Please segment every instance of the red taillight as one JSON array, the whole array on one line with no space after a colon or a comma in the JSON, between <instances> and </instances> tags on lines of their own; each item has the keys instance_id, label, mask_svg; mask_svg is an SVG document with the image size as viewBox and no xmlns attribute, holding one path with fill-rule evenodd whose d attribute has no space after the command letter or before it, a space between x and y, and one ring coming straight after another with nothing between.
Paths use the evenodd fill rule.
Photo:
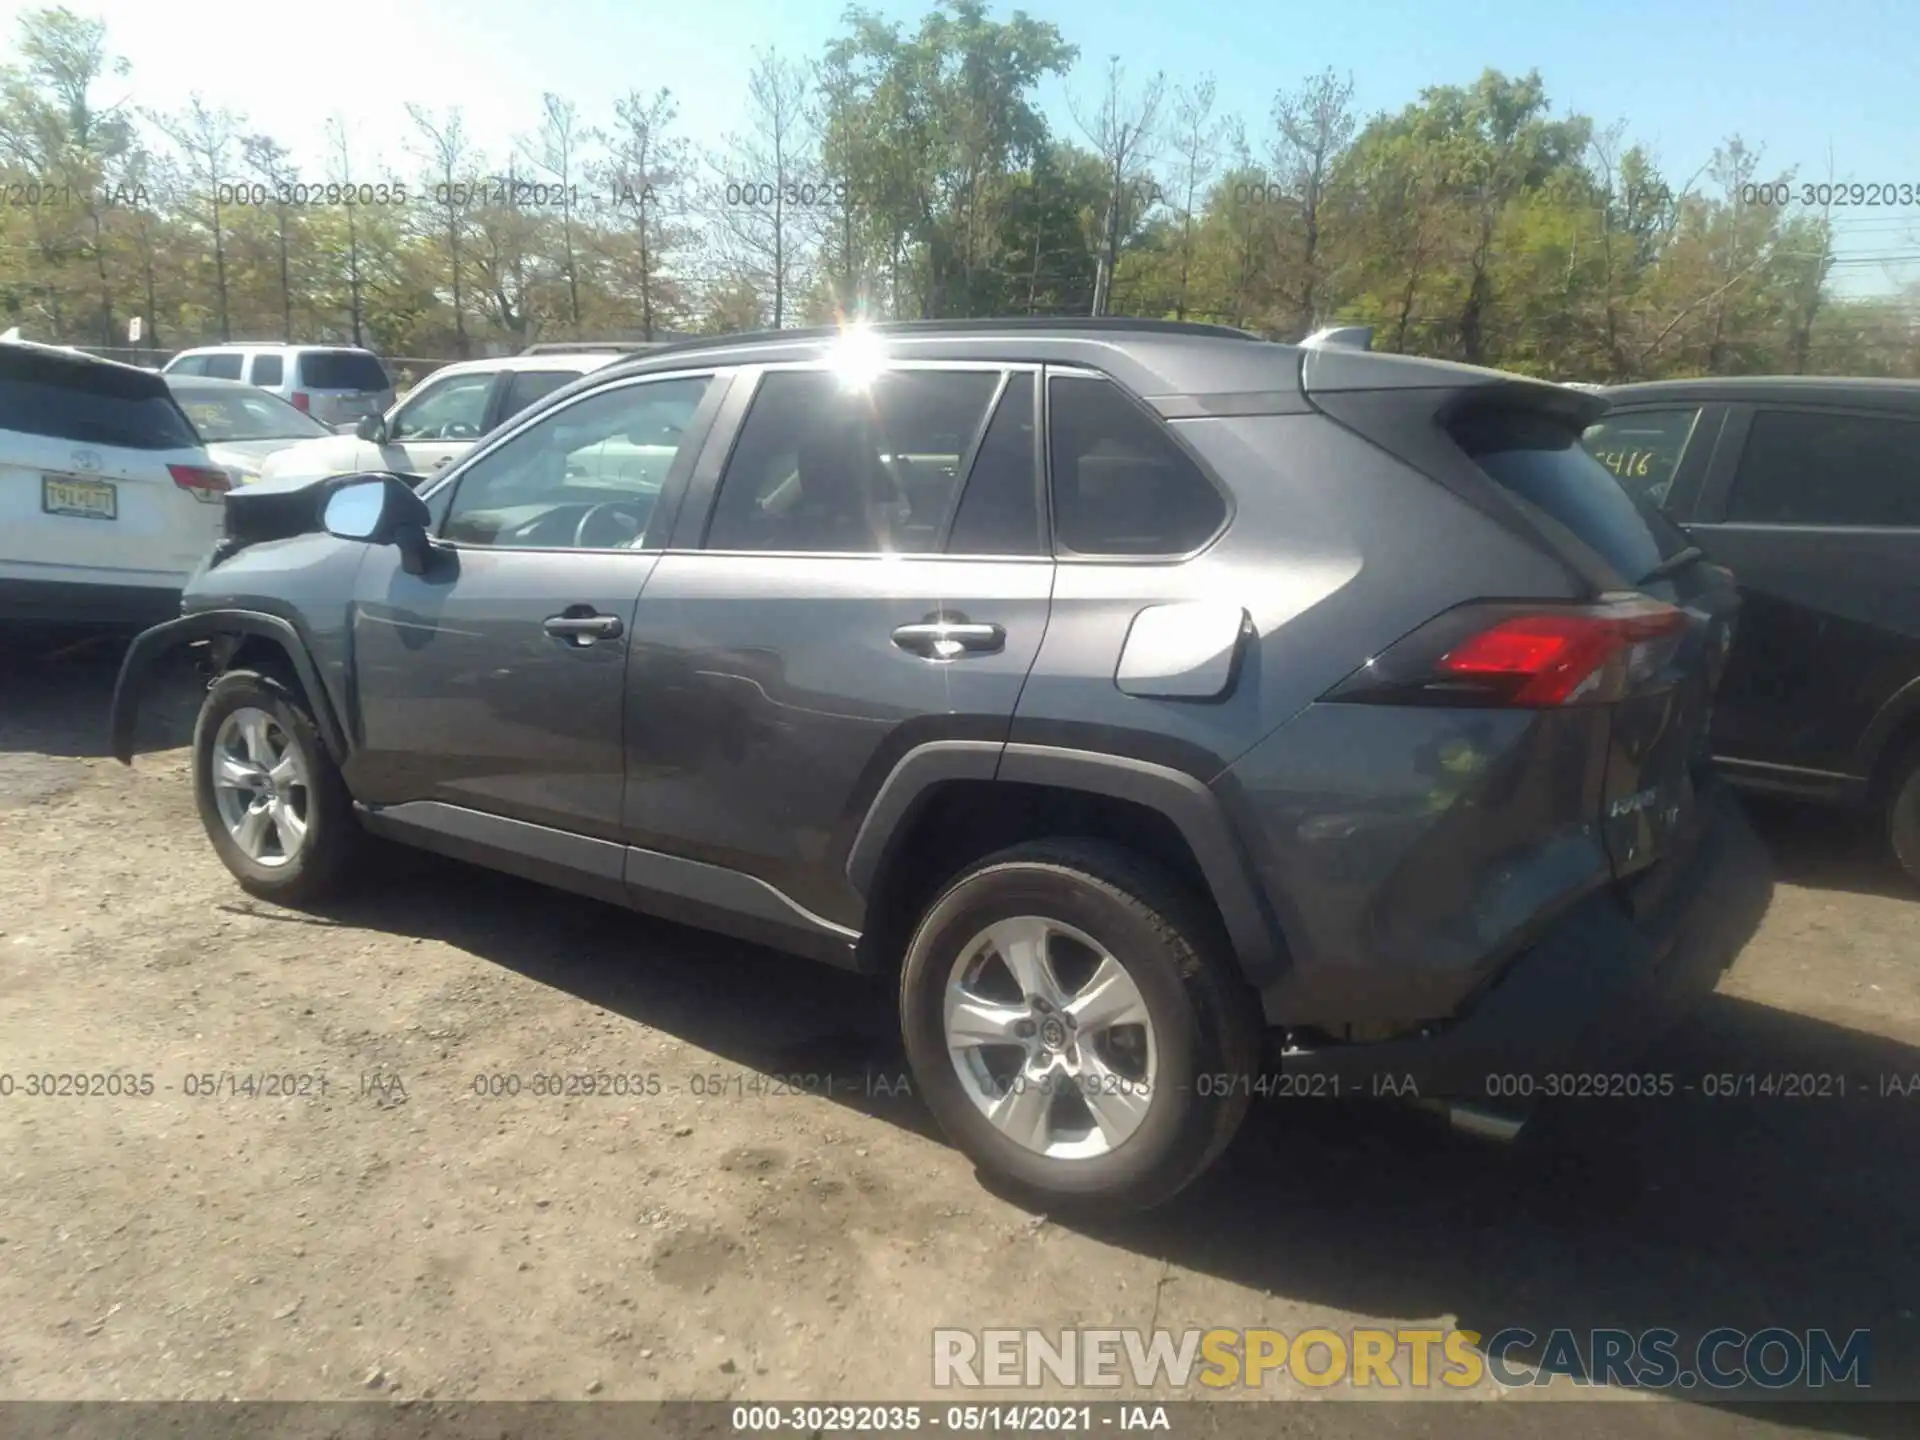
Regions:
<instances>
[{"instance_id":1,"label":"red taillight","mask_svg":"<svg viewBox=\"0 0 1920 1440\"><path fill-rule=\"evenodd\" d=\"M305 392L294 392L290 397L292 405L297 409L303 412L310 412L310 396Z\"/></svg>"},{"instance_id":2,"label":"red taillight","mask_svg":"<svg viewBox=\"0 0 1920 1440\"><path fill-rule=\"evenodd\" d=\"M176 464L172 464L167 467L175 485L193 495L195 499L210 503L217 502L232 486L231 476L222 469Z\"/></svg>"},{"instance_id":3,"label":"red taillight","mask_svg":"<svg viewBox=\"0 0 1920 1440\"><path fill-rule=\"evenodd\" d=\"M1327 697L1342 700L1535 708L1617 700L1666 666L1689 623L1685 611L1648 598L1590 606L1521 607L1509 604L1469 606L1443 615L1363 667Z\"/></svg>"}]
</instances>

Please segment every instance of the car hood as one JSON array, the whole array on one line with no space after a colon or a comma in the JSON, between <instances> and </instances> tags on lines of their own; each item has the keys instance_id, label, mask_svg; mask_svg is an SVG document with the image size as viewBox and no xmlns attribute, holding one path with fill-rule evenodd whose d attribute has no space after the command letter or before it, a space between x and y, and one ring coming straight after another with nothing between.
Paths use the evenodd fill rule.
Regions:
<instances>
[{"instance_id":1,"label":"car hood","mask_svg":"<svg viewBox=\"0 0 1920 1440\"><path fill-rule=\"evenodd\" d=\"M349 433L297 441L274 450L259 467L262 477L301 476L322 476L380 468L381 462L377 448Z\"/></svg>"}]
</instances>

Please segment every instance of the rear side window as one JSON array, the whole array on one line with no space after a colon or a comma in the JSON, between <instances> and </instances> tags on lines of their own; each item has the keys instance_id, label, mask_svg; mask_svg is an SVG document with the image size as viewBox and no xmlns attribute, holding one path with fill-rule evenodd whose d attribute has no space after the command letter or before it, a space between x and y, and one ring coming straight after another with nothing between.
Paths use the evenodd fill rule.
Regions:
<instances>
[{"instance_id":1,"label":"rear side window","mask_svg":"<svg viewBox=\"0 0 1920 1440\"><path fill-rule=\"evenodd\" d=\"M1629 583L1637 582L1663 560L1662 545L1656 536L1655 525L1671 525L1640 505L1584 447L1572 428L1545 416L1509 411L1477 414L1455 424L1454 439L1487 474L1506 489L1545 512L1602 557Z\"/></svg>"},{"instance_id":2,"label":"rear side window","mask_svg":"<svg viewBox=\"0 0 1920 1440\"><path fill-rule=\"evenodd\" d=\"M1211 538L1227 518L1226 499L1154 419L1111 382L1098 378L1056 375L1049 379L1048 420L1052 503L1056 547L1083 555L1172 556L1191 552Z\"/></svg>"},{"instance_id":3,"label":"rear side window","mask_svg":"<svg viewBox=\"0 0 1920 1440\"><path fill-rule=\"evenodd\" d=\"M499 417L500 423L526 409L534 403L580 377L579 372L563 371L520 371L509 374Z\"/></svg>"},{"instance_id":4,"label":"rear side window","mask_svg":"<svg viewBox=\"0 0 1920 1440\"><path fill-rule=\"evenodd\" d=\"M1024 556L1042 554L1035 446L1035 379L1030 374L1013 374L974 461L946 547L946 553L961 555Z\"/></svg>"},{"instance_id":5,"label":"rear side window","mask_svg":"<svg viewBox=\"0 0 1920 1440\"><path fill-rule=\"evenodd\" d=\"M251 383L260 387L277 387L283 383L284 373L284 358L278 354L261 354L254 357L251 369Z\"/></svg>"},{"instance_id":6,"label":"rear side window","mask_svg":"<svg viewBox=\"0 0 1920 1440\"><path fill-rule=\"evenodd\" d=\"M1582 439L1587 452L1611 472L1630 493L1657 506L1664 506L1700 413L1698 406L1683 409L1636 412L1609 416L1589 428Z\"/></svg>"},{"instance_id":7,"label":"rear side window","mask_svg":"<svg viewBox=\"0 0 1920 1440\"><path fill-rule=\"evenodd\" d=\"M1754 416L1726 509L1727 521L1748 523L1920 528L1920 422L1805 411L1761 411Z\"/></svg>"},{"instance_id":8,"label":"rear side window","mask_svg":"<svg viewBox=\"0 0 1920 1440\"><path fill-rule=\"evenodd\" d=\"M242 378L243 355L235 352L208 355L202 359L203 368L196 372L211 378L238 380Z\"/></svg>"},{"instance_id":9,"label":"rear side window","mask_svg":"<svg viewBox=\"0 0 1920 1440\"><path fill-rule=\"evenodd\" d=\"M711 550L926 554L937 549L959 490L959 471L982 429L1000 380L999 372L901 369L883 373L866 389L849 389L823 370L772 372L763 378L725 472L705 545Z\"/></svg>"},{"instance_id":10,"label":"rear side window","mask_svg":"<svg viewBox=\"0 0 1920 1440\"><path fill-rule=\"evenodd\" d=\"M351 350L306 351L299 358L299 384L307 390L338 390L376 393L389 389L389 381L378 359L366 352Z\"/></svg>"},{"instance_id":11,"label":"rear side window","mask_svg":"<svg viewBox=\"0 0 1920 1440\"><path fill-rule=\"evenodd\" d=\"M58 360L0 345L0 429L88 444L146 450L196 448L200 441L159 375Z\"/></svg>"}]
</instances>

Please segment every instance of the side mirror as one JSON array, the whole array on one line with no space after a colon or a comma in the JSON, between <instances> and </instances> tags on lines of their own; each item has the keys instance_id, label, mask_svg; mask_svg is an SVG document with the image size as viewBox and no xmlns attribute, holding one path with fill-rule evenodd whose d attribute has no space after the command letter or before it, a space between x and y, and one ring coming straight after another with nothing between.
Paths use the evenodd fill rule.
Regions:
<instances>
[{"instance_id":1,"label":"side mirror","mask_svg":"<svg viewBox=\"0 0 1920 1440\"><path fill-rule=\"evenodd\" d=\"M353 433L360 439L378 445L385 445L389 439L384 415L374 414L362 418L353 428Z\"/></svg>"},{"instance_id":2,"label":"side mirror","mask_svg":"<svg viewBox=\"0 0 1920 1440\"><path fill-rule=\"evenodd\" d=\"M423 574L431 549L427 528L432 518L428 506L402 476L373 474L348 478L335 485L325 502L321 520L327 532L338 538L382 545L391 544L401 548L404 568L411 574Z\"/></svg>"}]
</instances>

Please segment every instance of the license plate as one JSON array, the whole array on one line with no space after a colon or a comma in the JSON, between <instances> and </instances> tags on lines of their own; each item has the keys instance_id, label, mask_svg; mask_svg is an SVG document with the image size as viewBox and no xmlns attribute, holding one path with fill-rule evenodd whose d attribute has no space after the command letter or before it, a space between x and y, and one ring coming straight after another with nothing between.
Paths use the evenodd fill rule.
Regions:
<instances>
[{"instance_id":1,"label":"license plate","mask_svg":"<svg viewBox=\"0 0 1920 1440\"><path fill-rule=\"evenodd\" d=\"M43 510L48 514L112 521L117 519L117 486L112 483L61 476L43 475Z\"/></svg>"}]
</instances>

